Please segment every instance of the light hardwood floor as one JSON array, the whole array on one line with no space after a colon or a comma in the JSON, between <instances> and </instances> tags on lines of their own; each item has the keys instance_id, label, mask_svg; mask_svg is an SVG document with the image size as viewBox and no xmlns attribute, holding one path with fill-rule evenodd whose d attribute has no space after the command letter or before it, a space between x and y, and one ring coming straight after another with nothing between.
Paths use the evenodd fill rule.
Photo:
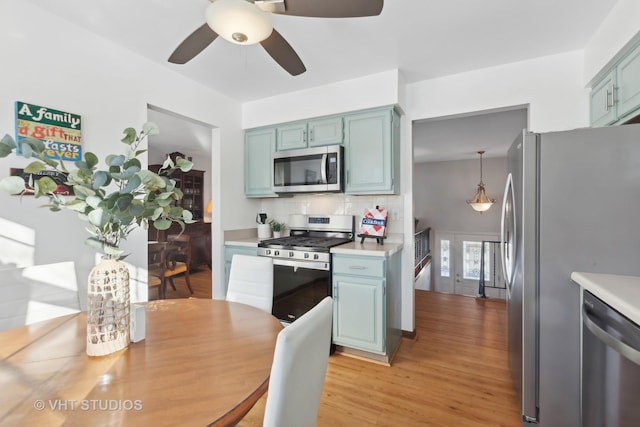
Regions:
<instances>
[{"instance_id":1,"label":"light hardwood floor","mask_svg":"<svg viewBox=\"0 0 640 427\"><path fill-rule=\"evenodd\" d=\"M331 355L319 411L318 426L470 426L520 426L519 409L508 371L506 337L506 307L505 302L416 290L416 340L404 339L391 367L364 361L341 355ZM264 396L240 424L244 427L261 425L266 397Z\"/></svg>"},{"instance_id":2,"label":"light hardwood floor","mask_svg":"<svg viewBox=\"0 0 640 427\"><path fill-rule=\"evenodd\" d=\"M187 286L183 275L177 276L173 279L177 290L174 291L169 284L167 285L166 296L167 299L176 298L186 298L191 297L212 299L212 278L211 271L206 266L202 266L192 270L190 271L190 281L195 294L191 294ZM149 300L154 300L158 299L158 288L149 288Z\"/></svg>"},{"instance_id":3,"label":"light hardwood floor","mask_svg":"<svg viewBox=\"0 0 640 427\"><path fill-rule=\"evenodd\" d=\"M318 426L387 426L391 427L432 426L444 427L505 426L520 426L518 405L508 370L506 336L506 304L502 301L484 299L418 290L416 294L416 336L415 340L403 339L391 367L336 354L330 357L329 364L318 416ZM167 288L167 298L181 298L188 297L211 298L211 273L206 267L193 272L191 277L195 295L190 295L182 278L175 279L177 291ZM261 426L266 396L264 396L241 422L242 427Z\"/></svg>"}]
</instances>

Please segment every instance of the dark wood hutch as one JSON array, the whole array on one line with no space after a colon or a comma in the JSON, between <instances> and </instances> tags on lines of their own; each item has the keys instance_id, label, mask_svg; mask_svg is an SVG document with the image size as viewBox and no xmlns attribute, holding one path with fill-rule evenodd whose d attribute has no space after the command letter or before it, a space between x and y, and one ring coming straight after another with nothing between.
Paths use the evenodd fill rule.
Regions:
<instances>
[{"instance_id":1,"label":"dark wood hutch","mask_svg":"<svg viewBox=\"0 0 640 427\"><path fill-rule=\"evenodd\" d=\"M193 169L187 172L176 170L169 177L176 181L176 187L182 191L183 197L178 203L182 208L190 210L196 223L186 224L184 233L191 236L191 268L203 265L211 266L211 224L204 221L205 210L204 189L204 177L205 171ZM180 233L181 229L178 224L173 224L168 230L159 231L152 227L148 229L148 241L166 241L168 235ZM187 158L183 153L175 152L167 155L175 162L178 157ZM150 171L158 173L162 165L157 164L147 166Z\"/></svg>"}]
</instances>

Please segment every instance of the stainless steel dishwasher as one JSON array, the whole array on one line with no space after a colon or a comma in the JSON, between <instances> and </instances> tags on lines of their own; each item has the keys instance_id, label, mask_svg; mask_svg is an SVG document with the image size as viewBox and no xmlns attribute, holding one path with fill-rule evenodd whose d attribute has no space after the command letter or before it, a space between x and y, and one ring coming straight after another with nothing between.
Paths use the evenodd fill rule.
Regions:
<instances>
[{"instance_id":1,"label":"stainless steel dishwasher","mask_svg":"<svg viewBox=\"0 0 640 427\"><path fill-rule=\"evenodd\" d=\"M582 427L640 427L640 327L586 290L584 292L582 312L583 322L582 389Z\"/></svg>"}]
</instances>

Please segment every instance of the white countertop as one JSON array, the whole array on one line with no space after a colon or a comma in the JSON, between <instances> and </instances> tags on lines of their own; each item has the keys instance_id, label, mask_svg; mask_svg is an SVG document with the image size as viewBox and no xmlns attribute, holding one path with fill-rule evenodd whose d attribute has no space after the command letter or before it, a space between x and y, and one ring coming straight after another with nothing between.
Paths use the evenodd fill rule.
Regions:
<instances>
[{"instance_id":1,"label":"white countertop","mask_svg":"<svg viewBox=\"0 0 640 427\"><path fill-rule=\"evenodd\" d=\"M234 246L257 247L260 240L256 237L252 237L250 238L238 238L227 240L225 241L225 245Z\"/></svg>"},{"instance_id":2,"label":"white countertop","mask_svg":"<svg viewBox=\"0 0 640 427\"><path fill-rule=\"evenodd\" d=\"M590 273L580 272L572 272L571 279L619 312L640 326L640 276L628 276L609 274Z\"/></svg>"},{"instance_id":3,"label":"white countertop","mask_svg":"<svg viewBox=\"0 0 640 427\"><path fill-rule=\"evenodd\" d=\"M362 244L360 242L360 238L356 241L340 245L330 249L330 253L366 256L378 256L383 257L390 256L402 249L403 244L399 242L390 242L386 241L381 245L369 240ZM225 245L232 246L257 247L259 240L256 236L249 238L236 238L225 241Z\"/></svg>"},{"instance_id":4,"label":"white countertop","mask_svg":"<svg viewBox=\"0 0 640 427\"><path fill-rule=\"evenodd\" d=\"M366 241L361 244L359 239L353 242L347 243L331 248L330 252L333 254L340 254L364 256L376 256L385 257L390 256L402 249L403 244L398 242L389 242L385 241L384 244L380 244L370 241Z\"/></svg>"}]
</instances>

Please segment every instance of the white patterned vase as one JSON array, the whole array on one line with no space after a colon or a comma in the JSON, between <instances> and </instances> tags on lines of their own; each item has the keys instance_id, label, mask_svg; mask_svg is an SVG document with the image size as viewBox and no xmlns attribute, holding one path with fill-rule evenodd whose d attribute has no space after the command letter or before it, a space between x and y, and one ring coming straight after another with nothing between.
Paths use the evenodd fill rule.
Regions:
<instances>
[{"instance_id":1,"label":"white patterned vase","mask_svg":"<svg viewBox=\"0 0 640 427\"><path fill-rule=\"evenodd\" d=\"M87 355L92 356L101 356L113 353L128 347L130 340L130 309L129 272L125 264L118 260L103 256L103 260L92 269L89 275L88 288L87 321Z\"/></svg>"}]
</instances>

